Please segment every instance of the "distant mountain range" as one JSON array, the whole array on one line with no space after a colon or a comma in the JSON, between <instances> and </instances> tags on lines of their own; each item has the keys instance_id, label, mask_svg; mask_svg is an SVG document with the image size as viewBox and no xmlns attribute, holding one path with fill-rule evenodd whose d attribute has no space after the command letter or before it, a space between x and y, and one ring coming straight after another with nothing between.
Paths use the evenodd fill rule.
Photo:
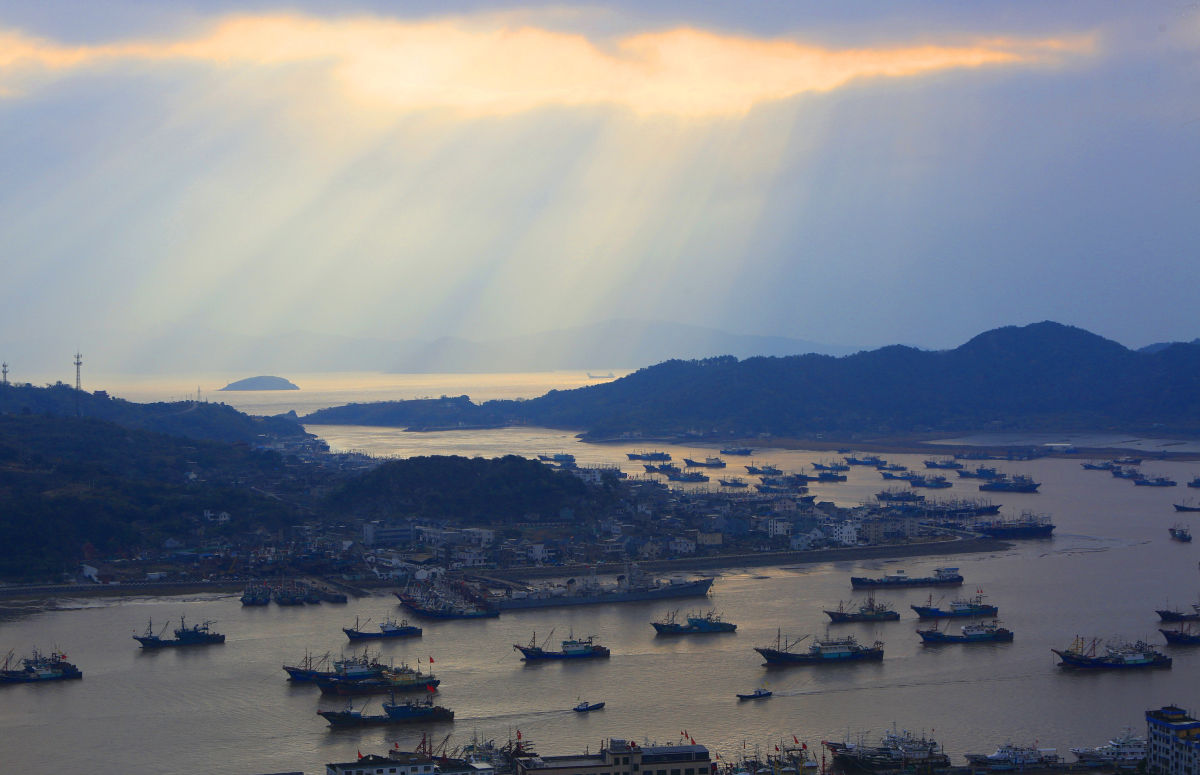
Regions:
<instances>
[{"instance_id":1,"label":"distant mountain range","mask_svg":"<svg viewBox=\"0 0 1200 775\"><path fill-rule=\"evenodd\" d=\"M102 337L93 347L83 343L85 370L110 374L287 373L349 372L358 371L405 373L474 373L576 370L591 371L628 370L676 358L778 356L811 353L845 355L856 350L784 336L739 335L717 329L655 321L615 320L596 324L515 337L470 339L452 336L433 339L343 336L306 332L261 337L199 329L172 330L148 339L145 331ZM73 346L62 353L47 353L40 341L14 336L6 341L0 336L0 351L13 368L11 378L36 381L24 374L41 373L71 379Z\"/></svg>"},{"instance_id":2,"label":"distant mountain range","mask_svg":"<svg viewBox=\"0 0 1200 775\"><path fill-rule=\"evenodd\" d=\"M1148 352L1135 351L1084 330L1051 322L986 331L951 351L926 351L899 345L842 357L815 354L739 359L733 356L666 361L611 382L565 391L555 391L528 401L491 401L478 406L462 398L431 402L392 402L337 407L317 412L304 419L313 422L431 427L478 426L525 423L585 430L589 437L678 436L721 438L766 435L803 436L821 433L877 435L977 430L1112 430L1190 434L1200 432L1200 343L1176 343Z\"/></svg>"}]
</instances>

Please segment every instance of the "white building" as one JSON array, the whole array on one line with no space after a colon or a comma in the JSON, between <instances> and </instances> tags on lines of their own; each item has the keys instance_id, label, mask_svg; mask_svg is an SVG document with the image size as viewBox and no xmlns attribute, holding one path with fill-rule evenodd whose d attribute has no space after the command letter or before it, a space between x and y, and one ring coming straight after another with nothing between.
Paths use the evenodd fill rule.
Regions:
<instances>
[{"instance_id":1,"label":"white building","mask_svg":"<svg viewBox=\"0 0 1200 775\"><path fill-rule=\"evenodd\" d=\"M1152 775L1196 775L1200 770L1200 722L1178 706L1166 706L1160 709L1146 712L1147 732L1147 774Z\"/></svg>"}]
</instances>

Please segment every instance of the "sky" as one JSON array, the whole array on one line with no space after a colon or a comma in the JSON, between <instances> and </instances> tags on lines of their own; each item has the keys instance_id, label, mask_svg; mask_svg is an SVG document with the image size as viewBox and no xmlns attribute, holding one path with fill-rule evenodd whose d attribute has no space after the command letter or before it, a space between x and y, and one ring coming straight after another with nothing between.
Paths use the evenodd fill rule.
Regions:
<instances>
[{"instance_id":1,"label":"sky","mask_svg":"<svg viewBox=\"0 0 1200 775\"><path fill-rule=\"evenodd\" d=\"M26 363L80 349L113 365L188 341L198 366L219 368L222 343L308 334L375 340L511 337L610 320L658 320L859 348L898 343L950 348L991 327L1052 320L1082 327L1130 346L1200 337L1200 2L618 2L606 4L438 2L227 2L223 0L0 0L0 358Z\"/></svg>"}]
</instances>

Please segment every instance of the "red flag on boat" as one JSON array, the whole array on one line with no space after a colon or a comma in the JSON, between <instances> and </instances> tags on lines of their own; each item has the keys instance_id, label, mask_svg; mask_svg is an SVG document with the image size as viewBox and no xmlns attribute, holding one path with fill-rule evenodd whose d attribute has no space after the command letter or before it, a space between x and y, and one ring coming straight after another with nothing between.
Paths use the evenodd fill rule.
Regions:
<instances>
[{"instance_id":1,"label":"red flag on boat","mask_svg":"<svg viewBox=\"0 0 1200 775\"><path fill-rule=\"evenodd\" d=\"M428 660L430 665L434 663L434 659L431 655Z\"/></svg>"},{"instance_id":2,"label":"red flag on boat","mask_svg":"<svg viewBox=\"0 0 1200 775\"><path fill-rule=\"evenodd\" d=\"M399 747L398 742L394 742L394 749L399 750Z\"/></svg>"},{"instance_id":3,"label":"red flag on boat","mask_svg":"<svg viewBox=\"0 0 1200 775\"><path fill-rule=\"evenodd\" d=\"M360 749L357 750L357 755L358 759L362 759L364 757L363 756Z\"/></svg>"},{"instance_id":4,"label":"red flag on boat","mask_svg":"<svg viewBox=\"0 0 1200 775\"><path fill-rule=\"evenodd\" d=\"M796 736L794 734L793 737L794 743L799 744L799 742Z\"/></svg>"},{"instance_id":5,"label":"red flag on boat","mask_svg":"<svg viewBox=\"0 0 1200 775\"><path fill-rule=\"evenodd\" d=\"M432 684L428 684L427 683L426 688L429 692L434 692L436 691L436 687Z\"/></svg>"},{"instance_id":6,"label":"red flag on boat","mask_svg":"<svg viewBox=\"0 0 1200 775\"><path fill-rule=\"evenodd\" d=\"M689 738L691 745L696 745L696 740L695 742L694 738Z\"/></svg>"},{"instance_id":7,"label":"red flag on boat","mask_svg":"<svg viewBox=\"0 0 1200 775\"><path fill-rule=\"evenodd\" d=\"M775 745L775 751L778 752L779 752L779 746L777 745Z\"/></svg>"},{"instance_id":8,"label":"red flag on boat","mask_svg":"<svg viewBox=\"0 0 1200 775\"><path fill-rule=\"evenodd\" d=\"M520 730L517 730L517 739L518 741L522 739L522 734Z\"/></svg>"},{"instance_id":9,"label":"red flag on boat","mask_svg":"<svg viewBox=\"0 0 1200 775\"><path fill-rule=\"evenodd\" d=\"M807 745L808 744L805 743L801 744L803 750L807 750Z\"/></svg>"}]
</instances>

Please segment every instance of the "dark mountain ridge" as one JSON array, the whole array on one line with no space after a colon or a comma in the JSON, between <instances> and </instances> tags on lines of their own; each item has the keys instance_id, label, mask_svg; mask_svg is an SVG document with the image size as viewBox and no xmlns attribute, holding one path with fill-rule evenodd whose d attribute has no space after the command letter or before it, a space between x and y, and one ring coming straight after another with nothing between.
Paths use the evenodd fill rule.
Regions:
<instances>
[{"instance_id":1,"label":"dark mountain ridge","mask_svg":"<svg viewBox=\"0 0 1200 775\"><path fill-rule=\"evenodd\" d=\"M569 391L553 391L529 401L463 402L462 422L473 424L525 423L585 430L588 437L684 435L697 436L811 435L817 433L899 433L981 430L1169 430L1174 433L1200 433L1200 345L1176 344L1156 352L1137 352L1085 330L1048 321L1021 327L1011 326L985 332L952 350L928 351L897 345L843 357L808 355L738 359L728 356L686 361L672 359L613 381ZM353 423L370 414L373 424L423 425L408 402L330 408L307 416L306 422ZM438 425L450 424L443 410Z\"/></svg>"}]
</instances>

